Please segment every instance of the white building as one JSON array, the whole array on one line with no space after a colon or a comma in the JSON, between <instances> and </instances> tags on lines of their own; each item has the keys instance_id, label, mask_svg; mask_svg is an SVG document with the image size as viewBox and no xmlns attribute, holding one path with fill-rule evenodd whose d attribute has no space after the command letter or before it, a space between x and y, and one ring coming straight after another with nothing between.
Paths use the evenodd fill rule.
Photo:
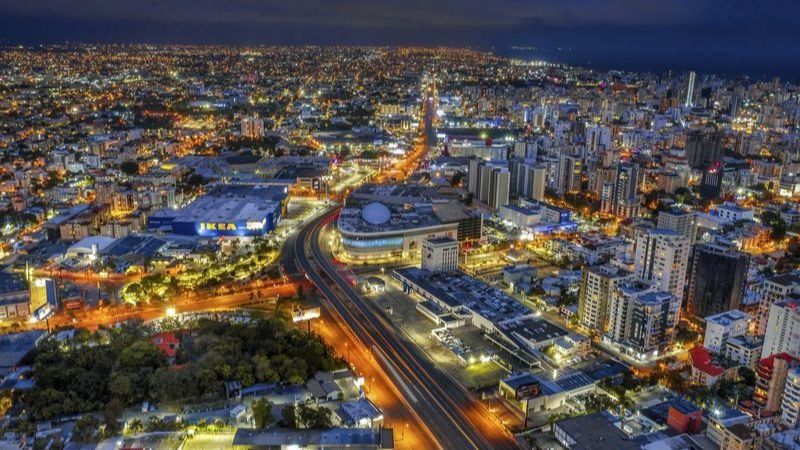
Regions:
<instances>
[{"instance_id":1,"label":"white building","mask_svg":"<svg viewBox=\"0 0 800 450\"><path fill-rule=\"evenodd\" d=\"M800 277L795 274L783 274L763 281L758 287L757 291L759 308L755 326L757 335L764 335L766 332L767 323L770 311L770 307L777 302L782 300L791 295L800 294Z\"/></svg>"},{"instance_id":2,"label":"white building","mask_svg":"<svg viewBox=\"0 0 800 450\"><path fill-rule=\"evenodd\" d=\"M510 204L499 207L498 214L500 218L512 224L513 226L524 230L530 227L537 225L541 222L542 213L541 208L528 208Z\"/></svg>"},{"instance_id":3,"label":"white building","mask_svg":"<svg viewBox=\"0 0 800 450\"><path fill-rule=\"evenodd\" d=\"M789 370L786 381L781 406L781 421L790 428L796 428L800 422L800 366Z\"/></svg>"},{"instance_id":4,"label":"white building","mask_svg":"<svg viewBox=\"0 0 800 450\"><path fill-rule=\"evenodd\" d=\"M606 328L606 320L609 299L619 283L633 278L632 273L610 265L602 265L600 266L584 266L583 270L579 296L579 302L578 311L580 324L593 332L602 333Z\"/></svg>"},{"instance_id":5,"label":"white building","mask_svg":"<svg viewBox=\"0 0 800 450\"><path fill-rule=\"evenodd\" d=\"M723 313L707 317L704 341L704 346L712 352L717 353L722 351L725 343L729 338L743 335L747 333L751 316L739 310L732 310Z\"/></svg>"},{"instance_id":6,"label":"white building","mask_svg":"<svg viewBox=\"0 0 800 450\"><path fill-rule=\"evenodd\" d=\"M689 239L672 230L660 229L643 230L638 236L635 243L634 264L634 272L636 276L644 280L655 282L659 289L670 292L679 299L683 298L690 248Z\"/></svg>"},{"instance_id":7,"label":"white building","mask_svg":"<svg viewBox=\"0 0 800 450\"><path fill-rule=\"evenodd\" d=\"M264 120L257 116L246 116L241 119L241 136L253 139L260 138L264 136Z\"/></svg>"},{"instance_id":8,"label":"white building","mask_svg":"<svg viewBox=\"0 0 800 450\"><path fill-rule=\"evenodd\" d=\"M763 338L759 336L755 336L741 335L742 336L728 338L725 342L723 352L725 357L737 364L739 366L745 366L754 369L761 358L761 354L763 346Z\"/></svg>"},{"instance_id":9,"label":"white building","mask_svg":"<svg viewBox=\"0 0 800 450\"><path fill-rule=\"evenodd\" d=\"M658 213L658 217L657 228L673 230L689 239L690 244L695 242L697 233L697 213L693 211L686 211L676 208L669 210L663 210Z\"/></svg>"},{"instance_id":10,"label":"white building","mask_svg":"<svg viewBox=\"0 0 800 450\"><path fill-rule=\"evenodd\" d=\"M787 299L774 304L770 307L768 323L767 324L764 345L762 352L762 358L775 354L785 352L797 358L800 353L800 311L797 306L800 306L800 299Z\"/></svg>"},{"instance_id":11,"label":"white building","mask_svg":"<svg viewBox=\"0 0 800 450\"><path fill-rule=\"evenodd\" d=\"M458 243L455 239L447 237L440 237L422 240L421 268L433 271L449 271L456 270L458 266Z\"/></svg>"}]
</instances>

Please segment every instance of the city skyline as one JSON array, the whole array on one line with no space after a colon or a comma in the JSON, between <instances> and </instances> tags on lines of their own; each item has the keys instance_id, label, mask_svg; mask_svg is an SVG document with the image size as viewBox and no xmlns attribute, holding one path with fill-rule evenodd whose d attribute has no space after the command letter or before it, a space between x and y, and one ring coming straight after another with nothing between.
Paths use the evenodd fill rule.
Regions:
<instances>
[{"instance_id":1,"label":"city skyline","mask_svg":"<svg viewBox=\"0 0 800 450\"><path fill-rule=\"evenodd\" d=\"M154 3L147 8L130 1L104 2L93 0L59 2L10 0L0 5L0 43L33 45L69 42L98 43L151 43L245 45L408 45L470 47L509 56L530 57L606 70L615 69L643 71L694 70L731 76L748 75L758 78L780 76L794 82L800 73L800 57L792 50L798 42L800 7L796 2L780 0L757 3L745 1L723 2L712 0L651 3L628 0L605 2L586 0L575 2L502 0L498 2L411 1L401 4L388 0L368 2L341 2L211 1L197 4L188 0Z\"/></svg>"}]
</instances>

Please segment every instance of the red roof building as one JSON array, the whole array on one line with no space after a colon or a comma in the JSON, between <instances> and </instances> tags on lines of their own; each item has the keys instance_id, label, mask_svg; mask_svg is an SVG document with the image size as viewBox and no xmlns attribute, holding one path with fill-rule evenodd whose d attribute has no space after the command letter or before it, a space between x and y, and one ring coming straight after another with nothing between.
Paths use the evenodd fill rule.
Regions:
<instances>
[{"instance_id":1,"label":"red roof building","mask_svg":"<svg viewBox=\"0 0 800 450\"><path fill-rule=\"evenodd\" d=\"M725 368L715 363L712 355L708 349L703 346L692 348L689 353L692 369L692 382L696 384L701 384L710 387L721 379L732 375L733 371Z\"/></svg>"},{"instance_id":2,"label":"red roof building","mask_svg":"<svg viewBox=\"0 0 800 450\"><path fill-rule=\"evenodd\" d=\"M758 410L759 416L764 417L771 416L780 409L781 402L789 369L797 365L798 361L786 352L768 356L760 360L756 372L757 377L756 386L753 395L753 401Z\"/></svg>"},{"instance_id":3,"label":"red roof building","mask_svg":"<svg viewBox=\"0 0 800 450\"><path fill-rule=\"evenodd\" d=\"M181 341L174 333L168 332L162 332L151 337L150 342L162 351L169 357L171 362L174 362L177 350L180 346Z\"/></svg>"}]
</instances>

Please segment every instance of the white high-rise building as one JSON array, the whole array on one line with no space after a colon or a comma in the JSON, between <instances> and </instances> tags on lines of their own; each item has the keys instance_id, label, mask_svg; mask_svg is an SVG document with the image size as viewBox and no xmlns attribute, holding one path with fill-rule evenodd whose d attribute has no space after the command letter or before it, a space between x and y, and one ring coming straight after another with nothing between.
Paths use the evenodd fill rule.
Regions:
<instances>
[{"instance_id":1,"label":"white high-rise building","mask_svg":"<svg viewBox=\"0 0 800 450\"><path fill-rule=\"evenodd\" d=\"M260 138L264 136L264 120L256 115L251 116L246 116L241 119L241 135L248 138L253 139Z\"/></svg>"},{"instance_id":2,"label":"white high-rise building","mask_svg":"<svg viewBox=\"0 0 800 450\"><path fill-rule=\"evenodd\" d=\"M696 74L694 71L690 71L688 75L685 104L686 107L690 107L693 106L694 92L696 78Z\"/></svg>"},{"instance_id":3,"label":"white high-rise building","mask_svg":"<svg viewBox=\"0 0 800 450\"><path fill-rule=\"evenodd\" d=\"M581 183L582 163L580 157L566 154L561 154L559 159L558 178L557 182L558 186L558 192L562 194L581 191Z\"/></svg>"},{"instance_id":4,"label":"white high-rise building","mask_svg":"<svg viewBox=\"0 0 800 450\"><path fill-rule=\"evenodd\" d=\"M640 279L654 282L659 289L670 292L679 299L683 298L690 249L689 240L675 231L664 229L649 229L642 232L636 237L634 261L634 273Z\"/></svg>"},{"instance_id":5,"label":"white high-rise building","mask_svg":"<svg viewBox=\"0 0 800 450\"><path fill-rule=\"evenodd\" d=\"M773 304L770 308L762 352L762 358L775 354L784 352L789 354L796 358L800 355L800 308L800 299L786 299Z\"/></svg>"},{"instance_id":6,"label":"white high-rise building","mask_svg":"<svg viewBox=\"0 0 800 450\"><path fill-rule=\"evenodd\" d=\"M790 428L796 428L800 423L800 366L789 370L785 384L783 396L781 403L781 422Z\"/></svg>"},{"instance_id":7,"label":"white high-rise building","mask_svg":"<svg viewBox=\"0 0 800 450\"><path fill-rule=\"evenodd\" d=\"M602 265L598 266L584 266L580 288L578 312L581 325L591 331L600 334L606 330L606 319L609 299L618 283L632 279L633 275L629 272L611 265Z\"/></svg>"},{"instance_id":8,"label":"white high-rise building","mask_svg":"<svg viewBox=\"0 0 800 450\"><path fill-rule=\"evenodd\" d=\"M585 136L587 149L590 154L594 154L600 151L611 149L611 129L605 126L599 125L590 125L586 127Z\"/></svg>"},{"instance_id":9,"label":"white high-rise building","mask_svg":"<svg viewBox=\"0 0 800 450\"><path fill-rule=\"evenodd\" d=\"M763 281L758 287L757 292L759 309L756 320L755 335L765 335L767 328L767 323L770 311L770 307L774 304L786 298L791 295L796 295L800 294L800 276L793 274L782 274Z\"/></svg>"},{"instance_id":10,"label":"white high-rise building","mask_svg":"<svg viewBox=\"0 0 800 450\"><path fill-rule=\"evenodd\" d=\"M673 342L679 316L680 300L669 292L658 290L655 285L638 282L621 282L613 290L609 300L607 319L607 331L604 338L620 346L627 353L641 359L654 356Z\"/></svg>"},{"instance_id":11,"label":"white high-rise building","mask_svg":"<svg viewBox=\"0 0 800 450\"><path fill-rule=\"evenodd\" d=\"M675 231L688 238L691 244L695 242L697 233L697 213L694 211L687 211L677 208L672 209L662 210L658 214L657 228L664 229L669 229Z\"/></svg>"},{"instance_id":12,"label":"white high-rise building","mask_svg":"<svg viewBox=\"0 0 800 450\"><path fill-rule=\"evenodd\" d=\"M619 343L624 342L628 335L631 326L632 316L631 312L634 299L639 296L651 292L655 292L655 287L651 284L633 280L633 281L618 283L609 296L606 317L606 334L611 340Z\"/></svg>"}]
</instances>

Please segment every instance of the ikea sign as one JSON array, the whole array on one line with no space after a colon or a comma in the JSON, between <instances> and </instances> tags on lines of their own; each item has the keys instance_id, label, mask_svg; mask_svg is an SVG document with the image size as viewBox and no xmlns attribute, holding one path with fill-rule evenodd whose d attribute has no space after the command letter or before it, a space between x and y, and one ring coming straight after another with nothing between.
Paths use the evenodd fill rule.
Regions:
<instances>
[{"instance_id":1,"label":"ikea sign","mask_svg":"<svg viewBox=\"0 0 800 450\"><path fill-rule=\"evenodd\" d=\"M237 231L237 227L235 223L229 223L205 222L201 222L200 225L200 231Z\"/></svg>"},{"instance_id":2,"label":"ikea sign","mask_svg":"<svg viewBox=\"0 0 800 450\"><path fill-rule=\"evenodd\" d=\"M271 219L267 218L231 222L227 221L204 221L189 223L173 222L173 231L184 234L196 234L200 236L212 237L221 236L260 236L273 229L273 223ZM191 229L193 233L188 232Z\"/></svg>"}]
</instances>

